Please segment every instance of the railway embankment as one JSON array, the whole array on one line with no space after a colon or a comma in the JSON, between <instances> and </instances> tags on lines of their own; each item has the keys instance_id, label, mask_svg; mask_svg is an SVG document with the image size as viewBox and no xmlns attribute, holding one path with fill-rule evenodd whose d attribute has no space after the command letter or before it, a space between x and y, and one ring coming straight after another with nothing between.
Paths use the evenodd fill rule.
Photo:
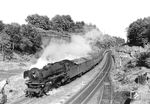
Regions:
<instances>
[{"instance_id":1,"label":"railway embankment","mask_svg":"<svg viewBox=\"0 0 150 104\"><path fill-rule=\"evenodd\" d=\"M128 102L128 104L148 104L148 103L150 100L150 81L149 60L149 52L150 52L148 47L143 48L141 47L135 47L124 46L114 49L115 63L116 61L114 70L112 70L110 74L111 76L112 83L114 87L114 92L116 96L116 100L120 101L120 103L125 104L125 102ZM131 99L129 102L126 100Z\"/></svg>"}]
</instances>

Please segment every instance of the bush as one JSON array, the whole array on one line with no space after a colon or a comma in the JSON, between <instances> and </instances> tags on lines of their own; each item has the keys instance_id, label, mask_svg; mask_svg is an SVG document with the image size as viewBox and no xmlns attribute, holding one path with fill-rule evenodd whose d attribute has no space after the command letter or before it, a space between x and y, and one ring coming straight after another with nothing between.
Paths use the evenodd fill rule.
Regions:
<instances>
[{"instance_id":1,"label":"bush","mask_svg":"<svg viewBox=\"0 0 150 104\"><path fill-rule=\"evenodd\" d=\"M136 56L137 60L136 65L140 67L145 67L150 68L150 52L142 52L140 53Z\"/></svg>"},{"instance_id":2,"label":"bush","mask_svg":"<svg viewBox=\"0 0 150 104\"><path fill-rule=\"evenodd\" d=\"M125 40L119 37L114 37L116 36L111 37L110 35L105 35L101 38L103 38L102 41L98 41L96 42L96 46L98 46L100 48L105 48L105 49L117 46L119 46L125 43Z\"/></svg>"}]
</instances>

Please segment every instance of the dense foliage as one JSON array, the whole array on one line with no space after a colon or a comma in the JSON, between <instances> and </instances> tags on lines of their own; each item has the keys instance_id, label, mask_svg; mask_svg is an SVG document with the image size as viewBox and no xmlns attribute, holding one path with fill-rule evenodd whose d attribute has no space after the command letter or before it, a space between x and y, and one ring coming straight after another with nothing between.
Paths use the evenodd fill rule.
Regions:
<instances>
[{"instance_id":1,"label":"dense foliage","mask_svg":"<svg viewBox=\"0 0 150 104\"><path fill-rule=\"evenodd\" d=\"M70 15L58 15L54 16L51 20L46 16L42 16L37 14L35 14L27 16L26 20L27 24L25 24L21 25L17 23L5 24L1 21L0 22L0 51L3 55L3 59L7 58L11 59L14 53L23 54L28 54L26 55L33 54L34 54L38 52L42 49L42 34L45 34L52 35L48 32L52 32L51 31L59 35L64 34L68 35L70 33L86 33L84 32L89 31L94 28L97 28L90 25L85 24L83 21L80 21L74 22ZM101 48L108 48L112 47L117 46L124 43L124 39L123 39L116 37L112 37L108 35L104 35L104 37L103 41L99 41L95 44Z\"/></svg>"},{"instance_id":2,"label":"dense foliage","mask_svg":"<svg viewBox=\"0 0 150 104\"><path fill-rule=\"evenodd\" d=\"M143 67L145 67L150 68L150 52L142 52L138 54L137 54L136 58L137 58L136 62L136 66Z\"/></svg>"},{"instance_id":3,"label":"dense foliage","mask_svg":"<svg viewBox=\"0 0 150 104\"><path fill-rule=\"evenodd\" d=\"M101 41L99 41L96 43L98 47L103 48L107 49L106 48L116 47L114 46L119 46L125 43L125 40L119 37L115 37L115 36L112 37L106 34L106 35L103 36L103 40Z\"/></svg>"},{"instance_id":4,"label":"dense foliage","mask_svg":"<svg viewBox=\"0 0 150 104\"><path fill-rule=\"evenodd\" d=\"M59 32L72 32L80 32L84 30L83 28L85 24L83 23L85 22L74 22L71 17L70 15L57 15L50 20L47 16L43 16L36 14L31 15L27 16L26 20L27 24L19 25L18 23L4 24L1 20L0 23L0 50L3 55L3 59L7 58L11 59L13 55L14 52L21 54L34 54L38 51L42 49L41 47L42 41L42 32L45 31L51 30Z\"/></svg>"},{"instance_id":5,"label":"dense foliage","mask_svg":"<svg viewBox=\"0 0 150 104\"><path fill-rule=\"evenodd\" d=\"M51 28L51 22L47 16L41 16L37 14L33 14L35 15L31 15L27 16L26 21L27 22L29 23L27 24L31 24L35 26L36 27L41 28L45 30L50 30Z\"/></svg>"},{"instance_id":6,"label":"dense foliage","mask_svg":"<svg viewBox=\"0 0 150 104\"><path fill-rule=\"evenodd\" d=\"M21 41L20 39L20 44L19 49L23 50L22 51L22 52L26 52L32 54L36 53L41 47L42 41L41 40L41 36L37 30L35 29L37 28L35 28L30 25L22 25L22 27L20 31L20 32L22 36Z\"/></svg>"},{"instance_id":7,"label":"dense foliage","mask_svg":"<svg viewBox=\"0 0 150 104\"><path fill-rule=\"evenodd\" d=\"M0 48L3 55L3 59L7 58L11 59L13 52L16 52L22 54L32 54L36 53L40 48L41 50L41 36L38 32L36 28L32 26L27 24L28 25L24 25L20 26L20 25L16 23L11 23L13 24L5 24L3 29L0 33L0 46L1 46Z\"/></svg>"},{"instance_id":8,"label":"dense foliage","mask_svg":"<svg viewBox=\"0 0 150 104\"><path fill-rule=\"evenodd\" d=\"M59 31L68 31L74 26L74 22L69 15L64 16L66 15L59 16L61 15L56 15L56 16L52 18L52 21L53 29Z\"/></svg>"},{"instance_id":9,"label":"dense foliage","mask_svg":"<svg viewBox=\"0 0 150 104\"><path fill-rule=\"evenodd\" d=\"M41 28L45 30L52 30L60 32L78 32L80 29L80 31L83 30L84 22L77 22L75 23L72 19L70 15L58 15L54 16L51 20L46 16L41 16L37 14L33 14L35 15L29 15L26 19L26 20L28 23L29 24L30 24L36 27Z\"/></svg>"},{"instance_id":10,"label":"dense foliage","mask_svg":"<svg viewBox=\"0 0 150 104\"><path fill-rule=\"evenodd\" d=\"M4 28L4 24L1 20L0 23L0 33Z\"/></svg>"},{"instance_id":11,"label":"dense foliage","mask_svg":"<svg viewBox=\"0 0 150 104\"><path fill-rule=\"evenodd\" d=\"M121 47L117 47L115 50L116 58L116 62L117 60L118 64L121 59L122 61L121 63L122 65L126 71L136 67L145 67L150 68L150 45L148 44L149 45L145 45L144 49L143 47L135 46L129 47L131 46L126 45Z\"/></svg>"},{"instance_id":12,"label":"dense foliage","mask_svg":"<svg viewBox=\"0 0 150 104\"><path fill-rule=\"evenodd\" d=\"M11 47L10 36L5 33L0 33L0 49L2 53L3 57L3 61L4 60L6 59L4 58L11 59L12 55L12 51Z\"/></svg>"},{"instance_id":13,"label":"dense foliage","mask_svg":"<svg viewBox=\"0 0 150 104\"><path fill-rule=\"evenodd\" d=\"M146 17L148 18L140 19L139 19L135 21L129 25L127 33L128 33L127 38L127 43L132 46L144 46L144 45L149 43L150 41L150 17Z\"/></svg>"}]
</instances>

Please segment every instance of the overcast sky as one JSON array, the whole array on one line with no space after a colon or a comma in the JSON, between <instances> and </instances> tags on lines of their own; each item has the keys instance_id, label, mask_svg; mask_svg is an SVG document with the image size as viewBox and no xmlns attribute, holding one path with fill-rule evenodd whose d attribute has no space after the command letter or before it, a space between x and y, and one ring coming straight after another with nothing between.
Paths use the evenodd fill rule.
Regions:
<instances>
[{"instance_id":1,"label":"overcast sky","mask_svg":"<svg viewBox=\"0 0 150 104\"><path fill-rule=\"evenodd\" d=\"M25 23L25 19L28 15L38 13L36 14L42 15L46 15L50 18L54 17L56 14L65 15L70 14L74 21L85 21L86 23L90 23L94 24L99 28L101 32L106 33L110 35L119 36L123 38L126 38L126 29L129 25L132 22L139 18L147 17L150 16L150 1L148 0L1 0L0 3L1 3L0 8L0 20L1 20L5 23L7 23L16 22L20 24L24 24Z\"/></svg>"}]
</instances>

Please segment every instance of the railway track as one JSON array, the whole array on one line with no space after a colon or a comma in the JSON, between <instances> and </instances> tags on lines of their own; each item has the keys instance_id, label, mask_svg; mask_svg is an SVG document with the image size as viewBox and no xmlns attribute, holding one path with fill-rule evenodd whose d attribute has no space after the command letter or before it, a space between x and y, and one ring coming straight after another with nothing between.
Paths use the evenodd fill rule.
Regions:
<instances>
[{"instance_id":1,"label":"railway track","mask_svg":"<svg viewBox=\"0 0 150 104\"><path fill-rule=\"evenodd\" d=\"M98 90L100 93L97 100L97 104L101 104L104 91L104 85L99 89L101 90Z\"/></svg>"},{"instance_id":2,"label":"railway track","mask_svg":"<svg viewBox=\"0 0 150 104\"><path fill-rule=\"evenodd\" d=\"M108 74L112 66L112 62L111 53L109 50L107 53L107 58L105 63L103 67L101 72L99 72L99 73L87 86L75 95L64 104L87 104L92 97L102 86L105 78ZM101 103L101 99L100 97L100 101Z\"/></svg>"},{"instance_id":3,"label":"railway track","mask_svg":"<svg viewBox=\"0 0 150 104\"><path fill-rule=\"evenodd\" d=\"M113 92L112 88L111 83L108 76L107 76L104 83L103 84L103 91L102 95L98 95L102 98L99 100L98 99L98 104L113 104Z\"/></svg>"},{"instance_id":4,"label":"railway track","mask_svg":"<svg viewBox=\"0 0 150 104\"><path fill-rule=\"evenodd\" d=\"M105 77L108 73L111 67L110 63L109 65L107 64L111 62L109 59L108 55L107 56L106 61L102 68L104 70L101 70L101 71L91 83L93 83L93 85L89 88L92 89L87 92L91 94L85 99L84 98L84 103L80 103L82 104L86 104L91 96L96 92L94 91L96 91L103 85L101 83L103 83L103 80L100 80L105 78ZM33 104L31 103L41 99L37 98L28 98L24 96L20 96L22 97L18 98L18 100L14 102L9 103L8 101L8 104ZM66 102L66 104L81 104L79 103L74 103ZM106 52L107 54L111 55L110 54L110 52L108 52L108 54L107 52L107 50L105 53L104 51L105 54L103 54L105 57L106 54ZM98 85L95 83L99 83ZM96 86L97 87L94 86L95 84ZM94 89L96 90L93 90ZM91 92L93 93L90 93Z\"/></svg>"},{"instance_id":5,"label":"railway track","mask_svg":"<svg viewBox=\"0 0 150 104\"><path fill-rule=\"evenodd\" d=\"M114 93L112 83L110 79L110 75L108 75L108 77L107 75L103 84L103 92L101 96L101 99L97 101L99 101L98 104L115 104L113 102L114 98L113 100L114 96ZM114 64L114 59L112 65L113 63L112 67Z\"/></svg>"}]
</instances>

